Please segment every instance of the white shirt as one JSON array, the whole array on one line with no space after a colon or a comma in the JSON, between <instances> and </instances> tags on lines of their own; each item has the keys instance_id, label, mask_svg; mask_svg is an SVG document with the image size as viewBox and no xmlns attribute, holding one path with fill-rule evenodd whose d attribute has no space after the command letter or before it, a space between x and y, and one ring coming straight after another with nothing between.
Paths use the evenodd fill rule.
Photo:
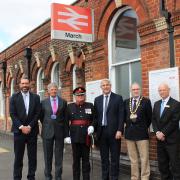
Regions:
<instances>
[{"instance_id":1,"label":"white shirt","mask_svg":"<svg viewBox=\"0 0 180 180\"><path fill-rule=\"evenodd\" d=\"M164 109L166 107L168 100L169 102L170 97L169 95L166 99L162 99L163 102L164 100Z\"/></svg>"},{"instance_id":2,"label":"white shirt","mask_svg":"<svg viewBox=\"0 0 180 180\"><path fill-rule=\"evenodd\" d=\"M109 96L106 98L108 98L107 102L107 106L108 106L110 98L111 92L110 93L106 95L104 93L103 98L103 114L102 121L102 125L104 125L104 112L105 114L104 110L105 112L105 106L106 96Z\"/></svg>"},{"instance_id":3,"label":"white shirt","mask_svg":"<svg viewBox=\"0 0 180 180\"><path fill-rule=\"evenodd\" d=\"M21 91L23 98L26 111L27 116L28 114L29 108L29 104L30 96L29 91L26 93L25 93Z\"/></svg>"}]
</instances>

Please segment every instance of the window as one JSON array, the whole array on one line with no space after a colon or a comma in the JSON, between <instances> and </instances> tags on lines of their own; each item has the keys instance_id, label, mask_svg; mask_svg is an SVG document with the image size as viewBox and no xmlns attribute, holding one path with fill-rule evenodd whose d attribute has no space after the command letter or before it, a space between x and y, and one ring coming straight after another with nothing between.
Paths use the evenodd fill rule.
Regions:
<instances>
[{"instance_id":1,"label":"window","mask_svg":"<svg viewBox=\"0 0 180 180\"><path fill-rule=\"evenodd\" d=\"M11 91L11 97L14 93L14 79L12 79L11 82L10 91L11 89L10 93Z\"/></svg>"},{"instance_id":2,"label":"window","mask_svg":"<svg viewBox=\"0 0 180 180\"><path fill-rule=\"evenodd\" d=\"M77 66L75 64L73 67L73 75L72 73L73 77L73 91L77 86L77 79L76 72Z\"/></svg>"},{"instance_id":3,"label":"window","mask_svg":"<svg viewBox=\"0 0 180 180\"><path fill-rule=\"evenodd\" d=\"M57 84L60 90L61 88L60 73L60 67L59 63L56 62L53 66L52 68L51 75L51 82L53 82Z\"/></svg>"},{"instance_id":4,"label":"window","mask_svg":"<svg viewBox=\"0 0 180 180\"><path fill-rule=\"evenodd\" d=\"M38 73L37 74L37 94L39 94L41 100L44 99L44 91L45 93L44 88L43 81L44 77L44 73L42 69L43 68L39 69Z\"/></svg>"},{"instance_id":5,"label":"window","mask_svg":"<svg viewBox=\"0 0 180 180\"><path fill-rule=\"evenodd\" d=\"M4 109L5 107L4 101L6 100L4 100L3 87L2 83L1 81L0 88L0 116L3 117L4 117L5 113L4 111L6 110Z\"/></svg>"},{"instance_id":6,"label":"window","mask_svg":"<svg viewBox=\"0 0 180 180\"><path fill-rule=\"evenodd\" d=\"M122 95L124 99L129 98L130 94L129 88L130 86L133 82L138 82L141 86L141 66L140 59L141 61L140 52L140 38L137 29L138 18L135 12L129 7L125 7L121 9L114 15L114 16L110 24L108 36L109 61L109 76L111 80L112 84L112 90L116 92L117 94L121 94Z\"/></svg>"}]
</instances>

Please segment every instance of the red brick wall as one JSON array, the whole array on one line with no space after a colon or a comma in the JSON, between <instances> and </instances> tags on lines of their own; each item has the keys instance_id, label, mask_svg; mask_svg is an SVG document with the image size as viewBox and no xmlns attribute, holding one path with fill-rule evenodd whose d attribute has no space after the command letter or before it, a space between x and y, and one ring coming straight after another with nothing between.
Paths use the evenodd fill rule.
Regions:
<instances>
[{"instance_id":1,"label":"red brick wall","mask_svg":"<svg viewBox=\"0 0 180 180\"><path fill-rule=\"evenodd\" d=\"M159 0L122 0L122 6L127 5L131 6L136 12L139 18L139 24L138 29L141 40L141 53L142 75L142 91L144 96L149 96L148 77L148 72L152 70L160 69L169 67L169 49L167 28L163 28L163 22L160 22L162 16L160 15L159 8ZM50 81L50 74L53 62L49 48L50 44L56 46L58 55L55 61L60 62L61 70L60 78L62 82L62 95L67 101L72 101L72 72L71 70L73 66L70 61L67 49L69 44L81 46L79 43L68 42L59 40L50 41L50 20L44 23L15 43L10 47L1 53L0 54L0 59L8 61L8 65L16 65L20 59L24 60L23 62L25 70L25 59L23 56L23 52L26 47L30 45L33 50L33 53L37 52L41 52L42 65L40 66L44 69L46 80L46 86ZM86 45L83 49L85 53L85 59L81 59L80 64L84 64L85 78L86 82L100 79L108 77L108 55L107 36L109 25L114 14L121 7L116 7L115 1L99 0L89 0L87 4L84 0L80 0L76 5L93 8L95 16L95 41L92 45L92 49L88 51ZM175 55L176 65L180 67L180 39L179 41L180 33L180 1L166 0L167 4L167 8L172 14L172 20L175 32L174 36L175 40ZM156 159L156 141L154 135L151 133L150 154L151 161L152 160ZM32 57L32 79L36 84L36 79L38 68L36 64L34 56ZM13 75L18 83L21 74L19 68L13 68ZM126 153L126 146L123 140L122 147L122 151ZM79 46L76 50L79 54L80 51ZM10 79L9 82L8 87L10 87ZM6 104L6 108L8 109L8 104ZM3 123L0 120L0 125Z\"/></svg>"}]
</instances>

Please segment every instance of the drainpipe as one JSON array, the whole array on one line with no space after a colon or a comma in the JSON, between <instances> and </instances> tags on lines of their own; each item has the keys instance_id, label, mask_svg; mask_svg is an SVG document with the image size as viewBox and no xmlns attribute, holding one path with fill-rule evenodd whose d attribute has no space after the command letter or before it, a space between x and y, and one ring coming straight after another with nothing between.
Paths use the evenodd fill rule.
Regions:
<instances>
[{"instance_id":1,"label":"drainpipe","mask_svg":"<svg viewBox=\"0 0 180 180\"><path fill-rule=\"evenodd\" d=\"M165 7L165 2L164 0L160 0L160 12L163 17L164 15L167 25L167 29L169 36L169 44L170 60L170 67L175 67L174 49L174 28L172 24L171 17L172 16L170 12L169 13Z\"/></svg>"}]
</instances>

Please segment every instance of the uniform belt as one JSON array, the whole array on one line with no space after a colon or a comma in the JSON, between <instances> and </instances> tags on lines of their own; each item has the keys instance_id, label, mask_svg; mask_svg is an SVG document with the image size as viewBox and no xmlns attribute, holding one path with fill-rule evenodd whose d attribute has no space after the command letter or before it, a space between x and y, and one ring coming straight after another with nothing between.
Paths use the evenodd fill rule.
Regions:
<instances>
[{"instance_id":1,"label":"uniform belt","mask_svg":"<svg viewBox=\"0 0 180 180\"><path fill-rule=\"evenodd\" d=\"M88 120L82 119L80 120L71 120L71 125L77 125L82 126L86 126L90 125L90 121Z\"/></svg>"}]
</instances>

